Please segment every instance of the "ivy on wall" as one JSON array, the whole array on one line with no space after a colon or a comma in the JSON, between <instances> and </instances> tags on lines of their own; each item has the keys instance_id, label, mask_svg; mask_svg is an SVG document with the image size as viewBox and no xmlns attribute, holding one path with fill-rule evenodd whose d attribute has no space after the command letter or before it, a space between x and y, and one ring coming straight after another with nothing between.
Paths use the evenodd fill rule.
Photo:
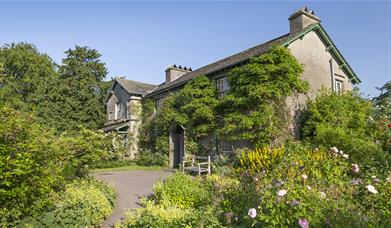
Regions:
<instances>
[{"instance_id":1,"label":"ivy on wall","mask_svg":"<svg viewBox=\"0 0 391 228\"><path fill-rule=\"evenodd\" d=\"M286 98L296 92L304 92L309 89L308 83L299 79L304 69L285 47L275 46L267 54L252 58L248 64L233 69L227 74L230 85L230 90L226 96L220 99L217 98L217 92L213 81L206 76L200 76L187 83L183 89L166 97L161 108L155 113L153 100L143 100L143 108L140 147L146 149L161 153L168 153L168 134L171 126L174 122L186 128L187 153L197 153L200 149L199 140L208 136L217 134L219 138L231 141L246 141L256 146L266 145L282 136L289 120L285 105Z\"/></svg>"},{"instance_id":2,"label":"ivy on wall","mask_svg":"<svg viewBox=\"0 0 391 228\"><path fill-rule=\"evenodd\" d=\"M302 65L290 53L288 49L279 46L275 46L267 53L257 57L252 58L249 63L243 66L235 68L228 73L228 79L230 86L230 90L227 96L222 99L218 107L217 112L221 117L220 122L220 126L217 131L220 136L231 141L247 141L251 144L259 147L273 142L287 133L286 130L290 119L285 102L286 98L294 93L307 91L309 87L308 83L300 79L303 69Z\"/></svg>"}]
</instances>

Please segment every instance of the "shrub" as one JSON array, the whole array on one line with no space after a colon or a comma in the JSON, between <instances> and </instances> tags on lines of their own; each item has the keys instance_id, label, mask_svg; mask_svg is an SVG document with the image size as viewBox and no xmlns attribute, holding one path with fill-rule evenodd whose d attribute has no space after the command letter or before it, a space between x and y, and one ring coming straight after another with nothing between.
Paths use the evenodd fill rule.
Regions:
<instances>
[{"instance_id":1,"label":"shrub","mask_svg":"<svg viewBox=\"0 0 391 228\"><path fill-rule=\"evenodd\" d=\"M391 203L386 195L390 194L391 188L381 171L360 165L360 172L353 172L351 168L351 159L342 152L335 153L338 149L334 147L332 152L317 149L313 149L306 145L299 143L289 143L281 159L273 161L273 168L265 169L260 172L250 172L246 168L236 177L240 184L234 184L228 187L222 187L218 192L219 197L213 198L218 200L221 208L223 221L228 224L247 226L292 226L297 225L299 220L304 219L314 226L371 227L385 227L391 222L389 210ZM258 213L253 217L248 215L249 209L253 209ZM238 219L226 221L227 214ZM367 189L370 184L375 191Z\"/></svg>"},{"instance_id":2,"label":"shrub","mask_svg":"<svg viewBox=\"0 0 391 228\"><path fill-rule=\"evenodd\" d=\"M176 206L180 208L187 208L191 207L196 208L206 205L210 202L210 194L203 186L202 181L198 178L194 178L188 175L180 173L177 173L173 175L166 178L164 182L159 182L154 185L154 191L156 202L157 202L166 206Z\"/></svg>"},{"instance_id":3,"label":"shrub","mask_svg":"<svg viewBox=\"0 0 391 228\"><path fill-rule=\"evenodd\" d=\"M355 92L336 93L324 90L317 97L314 101L310 101L307 109L304 115L302 129L303 139L310 141L315 145L327 149L334 146L346 152L350 155L354 162L360 162L371 163L371 159L379 153L382 153L380 147L375 144L375 140L376 131L372 115L373 108L371 103L363 99Z\"/></svg>"},{"instance_id":4,"label":"shrub","mask_svg":"<svg viewBox=\"0 0 391 228\"><path fill-rule=\"evenodd\" d=\"M57 144L61 151L64 151L64 155L66 156L67 163L64 169L64 174L68 179L72 179L78 177L86 177L88 174L89 166L99 161L106 159L110 157L110 151L114 151L113 145L111 140L105 135L101 132L89 130L82 127L77 133L63 133L59 138Z\"/></svg>"},{"instance_id":5,"label":"shrub","mask_svg":"<svg viewBox=\"0 0 391 228\"><path fill-rule=\"evenodd\" d=\"M163 227L222 227L217 218L213 214L213 210L209 207L202 210L197 210L189 208L184 209L179 207L174 206L170 206L156 205L150 201L146 201L143 208L139 209L135 212L130 212L126 214L123 223L116 224L116 227L154 227L158 228Z\"/></svg>"},{"instance_id":6,"label":"shrub","mask_svg":"<svg viewBox=\"0 0 391 228\"><path fill-rule=\"evenodd\" d=\"M136 163L137 165L146 166L167 166L168 164L168 156L165 154L157 153L153 153L149 151L145 150L143 151L141 151L140 154L137 155L136 159Z\"/></svg>"},{"instance_id":7,"label":"shrub","mask_svg":"<svg viewBox=\"0 0 391 228\"><path fill-rule=\"evenodd\" d=\"M36 214L43 208L50 205L50 196L56 188L60 187L60 182L62 179L59 174L62 162L59 158L59 151L55 149L52 145L55 140L53 134L49 131L36 124L33 116L8 108L4 107L0 109L0 206L0 226L9 226L15 221L22 217Z\"/></svg>"},{"instance_id":8,"label":"shrub","mask_svg":"<svg viewBox=\"0 0 391 228\"><path fill-rule=\"evenodd\" d=\"M113 190L94 180L79 180L67 185L66 189L63 193L58 195L57 201L54 207L50 210L43 213L39 216L27 219L21 222L21 225L25 226L50 227L67 227L71 226L76 227L98 225L104 220L104 218L111 214L113 205L114 205L115 194Z\"/></svg>"}]
</instances>

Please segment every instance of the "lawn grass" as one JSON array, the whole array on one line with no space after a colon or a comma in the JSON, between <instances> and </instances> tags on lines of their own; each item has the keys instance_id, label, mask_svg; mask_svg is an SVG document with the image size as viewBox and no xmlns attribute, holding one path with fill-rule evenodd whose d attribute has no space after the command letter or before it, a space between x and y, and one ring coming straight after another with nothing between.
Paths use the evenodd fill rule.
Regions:
<instances>
[{"instance_id":1,"label":"lawn grass","mask_svg":"<svg viewBox=\"0 0 391 228\"><path fill-rule=\"evenodd\" d=\"M131 166L126 166L110 168L101 168L93 169L89 172L93 173L102 172L119 171L125 171L142 170L146 170L159 171L164 169L168 167L156 166L147 166L129 165Z\"/></svg>"}]
</instances>

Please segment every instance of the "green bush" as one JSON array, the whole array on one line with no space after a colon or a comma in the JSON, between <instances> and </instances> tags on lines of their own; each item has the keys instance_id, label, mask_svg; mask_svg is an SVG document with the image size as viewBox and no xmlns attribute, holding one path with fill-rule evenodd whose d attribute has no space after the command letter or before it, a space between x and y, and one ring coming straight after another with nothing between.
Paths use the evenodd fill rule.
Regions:
<instances>
[{"instance_id":1,"label":"green bush","mask_svg":"<svg viewBox=\"0 0 391 228\"><path fill-rule=\"evenodd\" d=\"M178 207L174 206L170 206L156 205L150 201L146 201L143 208L139 209L135 212L131 212L127 213L123 222L116 224L116 227L149 227L153 228L168 227L222 227L218 219L214 216L211 208L209 207L202 210L197 210L189 208L185 209Z\"/></svg>"},{"instance_id":2,"label":"green bush","mask_svg":"<svg viewBox=\"0 0 391 228\"><path fill-rule=\"evenodd\" d=\"M9 226L15 221L22 217L36 214L43 208L50 205L50 196L57 188L62 187L60 183L62 179L59 174L62 163L59 151L51 145L55 142L53 134L49 131L36 124L34 118L31 116L9 108L4 107L0 109L0 210L0 226Z\"/></svg>"},{"instance_id":3,"label":"green bush","mask_svg":"<svg viewBox=\"0 0 391 228\"><path fill-rule=\"evenodd\" d=\"M302 129L303 139L311 142L315 145L327 149L334 146L348 153L354 162L361 162L372 164L372 158L382 152L380 146L375 143L376 133L375 122L372 117L373 109L371 102L365 100L359 96L357 92L352 92L338 93L324 90L319 94L315 100L309 102L308 107L304 114ZM389 158L385 163L387 167L391 161Z\"/></svg>"},{"instance_id":4,"label":"green bush","mask_svg":"<svg viewBox=\"0 0 391 228\"><path fill-rule=\"evenodd\" d=\"M88 180L79 180L67 185L66 189L63 193L58 195L57 201L52 209L43 213L39 216L27 219L21 222L20 226L53 227L77 227L99 225L107 216L111 214L115 199L115 193L113 189L111 189L96 181L86 179Z\"/></svg>"},{"instance_id":5,"label":"green bush","mask_svg":"<svg viewBox=\"0 0 391 228\"><path fill-rule=\"evenodd\" d=\"M155 199L158 203L168 206L176 206L180 208L191 208L189 207L198 208L207 204L211 201L210 194L203 186L202 180L182 173L177 173L173 175L166 178L164 182L159 182L154 185L154 189Z\"/></svg>"},{"instance_id":6,"label":"green bush","mask_svg":"<svg viewBox=\"0 0 391 228\"><path fill-rule=\"evenodd\" d=\"M80 177L87 177L89 170L89 166L93 166L93 164L99 161L111 159L111 152L115 150L110 137L106 135L102 132L89 130L82 127L78 132L69 133L65 132L58 139L57 144L60 150L64 152L65 158L68 161L65 166L63 174L69 179Z\"/></svg>"},{"instance_id":7,"label":"green bush","mask_svg":"<svg viewBox=\"0 0 391 228\"><path fill-rule=\"evenodd\" d=\"M136 164L142 166L167 166L168 164L168 157L166 154L158 153L153 153L149 151L145 150L143 151L141 151L140 154L137 155L136 160Z\"/></svg>"}]
</instances>

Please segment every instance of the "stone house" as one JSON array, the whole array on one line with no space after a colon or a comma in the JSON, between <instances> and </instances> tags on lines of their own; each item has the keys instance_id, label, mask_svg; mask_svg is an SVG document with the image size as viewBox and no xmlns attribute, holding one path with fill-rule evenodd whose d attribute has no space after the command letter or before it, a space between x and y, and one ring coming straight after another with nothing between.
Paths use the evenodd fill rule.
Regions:
<instances>
[{"instance_id":1,"label":"stone house","mask_svg":"<svg viewBox=\"0 0 391 228\"><path fill-rule=\"evenodd\" d=\"M129 158L134 158L134 157L138 150L138 135L140 123L141 105L141 99L157 87L154 85L144 83L128 80L122 77L115 78L112 87L106 98L106 102L107 120L105 126L101 129L105 132L116 131L123 138L124 145L127 149Z\"/></svg>"},{"instance_id":2,"label":"stone house","mask_svg":"<svg viewBox=\"0 0 391 228\"><path fill-rule=\"evenodd\" d=\"M215 62L209 64L194 71L190 68L173 65L167 68L165 72L166 73L165 82L157 86L149 85L131 81L128 82L133 85L132 90L127 91L124 102L128 104L125 108L128 114L127 118L122 118L105 127L105 131L116 129L121 131L123 125L134 136L136 136L137 122L140 110L140 101L144 96L156 101L156 109L159 109L165 97L169 94L179 90L188 82L194 78L201 75L205 75L214 80L218 93L219 97L224 96L230 89L226 76L231 68L247 63L251 57L262 55L267 52L273 45L280 45L288 48L293 56L303 65L304 71L302 75L302 79L307 81L311 87L306 94L297 94L287 99L287 103L292 116L294 117L297 111L301 109L308 99L313 99L321 88L328 88L338 92L344 90L352 90L353 85L361 82L353 70L344 58L322 26L319 18L311 11L306 8L302 8L289 17L289 33ZM184 128L174 124L170 133L170 146L169 150L170 166L177 166L184 154ZM112 117L113 108L120 91L116 86L125 84L126 80L122 78L114 83L113 90L109 96L107 102L109 124ZM230 150L230 145L225 142L216 142L216 151L220 152ZM125 90L126 86L121 86ZM141 88L136 89L137 85ZM137 94L135 90L139 91Z\"/></svg>"}]
</instances>

